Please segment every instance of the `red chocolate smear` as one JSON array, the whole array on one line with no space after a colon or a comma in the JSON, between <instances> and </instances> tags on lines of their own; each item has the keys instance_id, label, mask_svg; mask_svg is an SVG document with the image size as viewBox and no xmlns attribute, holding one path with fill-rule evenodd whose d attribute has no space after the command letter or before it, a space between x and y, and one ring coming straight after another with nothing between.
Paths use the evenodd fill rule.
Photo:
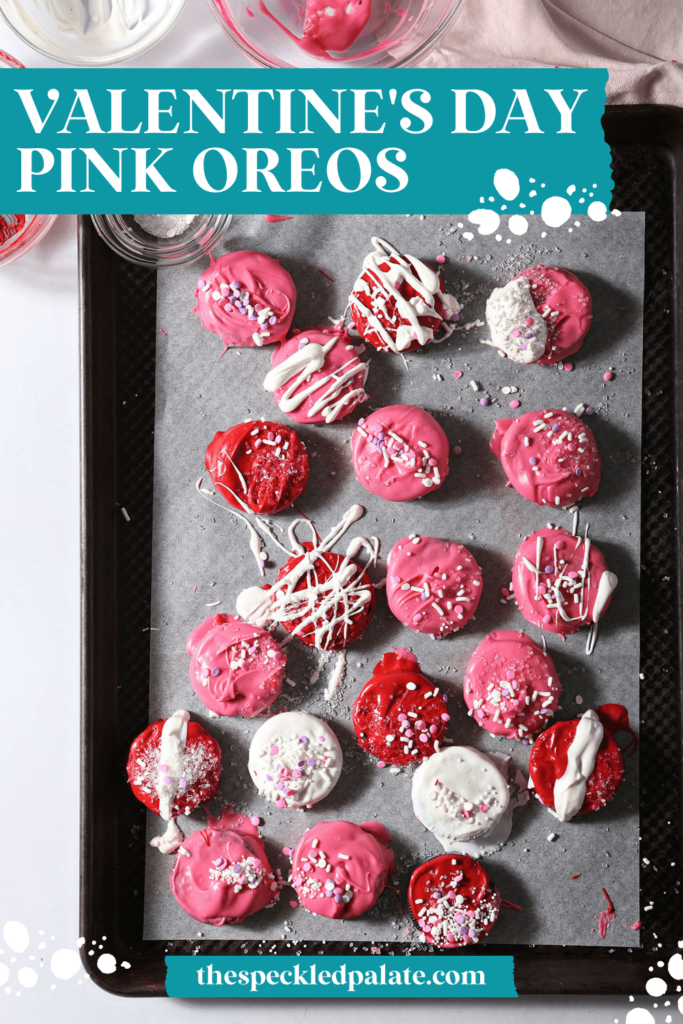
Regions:
<instances>
[{"instance_id":1,"label":"red chocolate smear","mask_svg":"<svg viewBox=\"0 0 683 1024\"><path fill-rule=\"evenodd\" d=\"M320 273L330 281L335 284L335 280L330 277L324 271L319 268L318 267L318 272Z\"/></svg>"},{"instance_id":2,"label":"red chocolate smear","mask_svg":"<svg viewBox=\"0 0 683 1024\"><path fill-rule=\"evenodd\" d=\"M576 879L580 877L582 873L577 874L572 876L571 877L572 880Z\"/></svg>"},{"instance_id":3,"label":"red chocolate smear","mask_svg":"<svg viewBox=\"0 0 683 1024\"><path fill-rule=\"evenodd\" d=\"M605 939L608 928L616 917L616 913L612 901L603 886L602 891L608 903L608 907L595 916L598 923L598 928L600 937Z\"/></svg>"},{"instance_id":4,"label":"red chocolate smear","mask_svg":"<svg viewBox=\"0 0 683 1024\"><path fill-rule=\"evenodd\" d=\"M631 930L637 931L635 930L640 930L642 926L641 920L637 920L633 925L626 925L628 926L625 926Z\"/></svg>"},{"instance_id":5,"label":"red chocolate smear","mask_svg":"<svg viewBox=\"0 0 683 1024\"><path fill-rule=\"evenodd\" d=\"M516 904L511 902L504 898L501 898L501 907L508 909L516 910L521 911L522 907Z\"/></svg>"},{"instance_id":6,"label":"red chocolate smear","mask_svg":"<svg viewBox=\"0 0 683 1024\"><path fill-rule=\"evenodd\" d=\"M604 704L597 708L596 712L605 730L612 734L619 731L624 731L630 733L631 739L622 752L626 754L632 746L633 748L628 755L630 757L636 752L639 742L637 737L630 726L628 712L627 708L619 704Z\"/></svg>"}]
</instances>

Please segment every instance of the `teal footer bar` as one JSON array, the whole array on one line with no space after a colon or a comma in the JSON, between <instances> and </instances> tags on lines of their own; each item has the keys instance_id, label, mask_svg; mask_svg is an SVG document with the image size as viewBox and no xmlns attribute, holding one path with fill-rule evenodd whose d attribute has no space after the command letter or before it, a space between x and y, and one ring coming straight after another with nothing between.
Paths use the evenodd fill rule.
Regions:
<instances>
[{"instance_id":1,"label":"teal footer bar","mask_svg":"<svg viewBox=\"0 0 683 1024\"><path fill-rule=\"evenodd\" d=\"M413 956L328 956L249 956L230 957L168 956L166 986L170 997L217 998L439 998L508 998L517 996L514 980L514 958L510 956L458 956L451 959Z\"/></svg>"}]
</instances>

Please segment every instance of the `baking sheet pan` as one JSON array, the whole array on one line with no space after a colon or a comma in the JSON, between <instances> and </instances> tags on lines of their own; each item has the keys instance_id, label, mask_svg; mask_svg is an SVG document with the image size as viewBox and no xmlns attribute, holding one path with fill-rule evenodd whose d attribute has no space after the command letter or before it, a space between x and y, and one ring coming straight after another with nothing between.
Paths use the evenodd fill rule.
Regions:
<instances>
[{"instance_id":1,"label":"baking sheet pan","mask_svg":"<svg viewBox=\"0 0 683 1024\"><path fill-rule=\"evenodd\" d=\"M132 968L106 977L92 970L95 981L112 993L147 996L164 994L164 954L201 952L215 955L262 951L341 952L351 957L364 946L350 942L279 941L143 940L146 811L130 797L124 770L128 745L149 719L149 622L150 618L156 326L156 275L127 265L108 252L85 217L81 222L83 533L81 935L108 935L109 948ZM644 525L640 558L642 582L641 692L647 699L641 719L641 888L643 904L653 909L644 914L640 948L511 944L480 946L479 953L512 953L519 993L630 993L645 984L649 965L675 951L680 934L681 792L681 625L678 481L680 474L680 314L680 253L683 243L681 215L683 115L676 108L610 108L604 119L607 140L612 146L616 204L621 210L646 211L645 361L642 402L644 435L642 508ZM137 529L131 533L119 511L122 504L134 513ZM383 942L383 951L398 953L413 949L404 943Z\"/></svg>"},{"instance_id":2,"label":"baking sheet pan","mask_svg":"<svg viewBox=\"0 0 683 1024\"><path fill-rule=\"evenodd\" d=\"M563 683L562 719L609 701L624 703L637 721L639 689L640 420L644 214L629 213L598 223L581 216L554 230L534 215L524 235L474 236L465 216L301 216L274 225L257 216L235 218L226 250L256 249L280 259L293 276L299 296L292 329L304 329L341 316L373 233L423 260L446 254L440 269L448 290L465 304L456 329L448 340L402 357L369 349L368 401L344 421L297 428L311 455L310 483L296 507L324 536L356 501L367 510L340 547L355 533L380 537L382 555L409 533L446 537L469 546L483 570L483 593L475 621L438 643L399 624L380 595L372 624L362 639L348 648L346 679L329 700L324 696L338 657L326 659L295 641L287 646L289 684L271 711L302 709L328 720L343 745L345 765L334 792L310 811L278 810L258 795L247 771L248 743L264 719L211 719L190 685L184 640L202 618L219 611L233 614L238 591L261 582L243 524L195 490L212 435L252 416L288 422L262 384L273 350L231 349L219 360L222 345L191 310L201 265L168 270L158 280L150 717L152 721L185 706L222 744L224 765L220 795L240 810L261 817L271 863L287 877L289 862L282 852L318 821L379 819L390 831L398 861L399 904L390 891L363 917L337 922L289 905L295 893L285 886L279 904L228 928L231 938L413 940L420 936L404 901L411 869L443 849L414 816L411 803L411 769L381 771L357 746L349 714L356 696L389 645L413 649L425 674L450 696L449 740L506 755L527 775L529 747L492 737L467 716L461 692L466 666L477 643L494 628L523 628L540 640L512 603L500 602L521 537L549 522L571 528L571 513L535 507L506 486L503 472L487 445L496 418L511 415L510 399L522 402L518 412L583 404L596 410L585 418L596 435L604 466L598 494L585 504L580 519L620 580L592 657L585 655L585 633L546 639ZM608 808L590 817L559 824L537 801L516 813L511 836L502 851L483 860L499 888L523 910L503 912L486 942L634 946L639 937L624 926L640 917L637 757L628 761L626 783ZM490 336L484 322L486 296L525 266L541 262L563 266L579 275L593 294L593 322L583 349L571 360L572 370L512 364L478 339ZM389 502L364 491L350 467L350 436L359 415L398 402L425 407L438 419L455 449L445 486L415 502ZM150 847L147 856L145 938L224 938L226 928L198 925L178 906L169 889L170 859ZM604 909L603 885L620 911L620 922L601 940L595 915ZM270 543L269 583L286 558ZM203 810L180 823L189 830L206 825ZM274 518L284 530L298 514L292 510ZM148 816L148 839L160 832L158 818ZM616 371L612 382L602 379L609 367ZM375 579L386 574L382 556Z\"/></svg>"}]
</instances>

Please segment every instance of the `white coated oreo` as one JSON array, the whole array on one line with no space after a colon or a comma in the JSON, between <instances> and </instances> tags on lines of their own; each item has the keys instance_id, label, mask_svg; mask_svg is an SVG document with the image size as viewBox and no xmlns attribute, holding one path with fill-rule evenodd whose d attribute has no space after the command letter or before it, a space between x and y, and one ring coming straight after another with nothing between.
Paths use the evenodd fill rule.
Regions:
<instances>
[{"instance_id":1,"label":"white coated oreo","mask_svg":"<svg viewBox=\"0 0 683 1024\"><path fill-rule=\"evenodd\" d=\"M432 832L447 851L452 844L472 840L486 835L499 823L507 808L510 797L507 781L492 759L471 747L455 746L439 751L421 763L414 774L412 788L412 798L415 815L428 830Z\"/></svg>"},{"instance_id":2,"label":"white coated oreo","mask_svg":"<svg viewBox=\"0 0 683 1024\"><path fill-rule=\"evenodd\" d=\"M326 797L335 786L341 773L343 760L341 748L335 735L325 722L308 713L297 711L273 715L255 733L250 746L248 768L259 793L280 808L299 808L313 805Z\"/></svg>"},{"instance_id":3,"label":"white coated oreo","mask_svg":"<svg viewBox=\"0 0 683 1024\"><path fill-rule=\"evenodd\" d=\"M482 339L483 343L499 349L503 352L514 362L527 364L536 361L545 352L547 337L547 323L536 309L531 295L529 279L523 276L511 281L503 287L494 289L487 301L486 310L486 319L491 332L491 340Z\"/></svg>"}]
</instances>

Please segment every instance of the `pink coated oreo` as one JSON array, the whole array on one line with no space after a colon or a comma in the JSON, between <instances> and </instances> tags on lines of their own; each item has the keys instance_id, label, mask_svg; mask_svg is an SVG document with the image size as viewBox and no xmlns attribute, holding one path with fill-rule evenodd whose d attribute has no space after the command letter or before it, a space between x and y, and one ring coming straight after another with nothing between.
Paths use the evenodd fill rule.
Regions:
<instances>
[{"instance_id":1,"label":"pink coated oreo","mask_svg":"<svg viewBox=\"0 0 683 1024\"><path fill-rule=\"evenodd\" d=\"M612 593L617 584L617 577L609 571L605 558L589 538L577 537L564 528L543 528L529 535L521 544L515 557L512 574L514 595L522 615L533 625L541 629L564 635L577 631L581 626L595 624L609 607Z\"/></svg>"},{"instance_id":2,"label":"pink coated oreo","mask_svg":"<svg viewBox=\"0 0 683 1024\"><path fill-rule=\"evenodd\" d=\"M391 841L391 835L381 823L374 821L357 824L341 820L317 824L305 832L292 854L292 883L301 904L306 910L330 918L340 919L359 917L374 905L384 889L388 879L395 871L395 858L388 845Z\"/></svg>"},{"instance_id":3,"label":"pink coated oreo","mask_svg":"<svg viewBox=\"0 0 683 1024\"><path fill-rule=\"evenodd\" d=\"M448 473L449 448L446 434L431 414L419 407L400 404L379 409L358 423L351 441L353 467L358 480L366 490L389 501L401 502L419 498L441 487Z\"/></svg>"},{"instance_id":4,"label":"pink coated oreo","mask_svg":"<svg viewBox=\"0 0 683 1024\"><path fill-rule=\"evenodd\" d=\"M194 310L201 318L202 326L220 337L225 347L259 347L281 341L286 335L291 325L296 303L296 289L290 274L275 260L265 254L248 250L226 254L211 262L209 267L200 277L195 291L196 303Z\"/></svg>"},{"instance_id":5,"label":"pink coated oreo","mask_svg":"<svg viewBox=\"0 0 683 1024\"><path fill-rule=\"evenodd\" d=\"M558 707L561 685L552 659L542 648L522 631L498 630L487 635L478 646L471 657L466 670L463 693L469 716L481 727L492 734L519 740L526 740L546 725Z\"/></svg>"},{"instance_id":6,"label":"pink coated oreo","mask_svg":"<svg viewBox=\"0 0 683 1024\"><path fill-rule=\"evenodd\" d=\"M482 590L482 573L474 558L466 547L453 541L413 534L400 540L393 546L388 555L386 591L389 608L399 621L417 632L429 634L436 637L443 636L463 628L476 612Z\"/></svg>"},{"instance_id":7,"label":"pink coated oreo","mask_svg":"<svg viewBox=\"0 0 683 1024\"><path fill-rule=\"evenodd\" d=\"M592 316L592 299L589 291L576 275L566 269L541 265L525 269L518 277L527 277L530 282L530 292L534 305L547 323L548 335L545 352L535 361L539 364L549 365L575 354L581 347L591 324Z\"/></svg>"},{"instance_id":8,"label":"pink coated oreo","mask_svg":"<svg viewBox=\"0 0 683 1024\"><path fill-rule=\"evenodd\" d=\"M254 717L270 707L280 693L285 672L286 658L277 643L266 630L252 625L235 616L220 614L209 617L193 630L187 641L187 652L190 656L190 678L197 695L206 707L220 716Z\"/></svg>"},{"instance_id":9,"label":"pink coated oreo","mask_svg":"<svg viewBox=\"0 0 683 1024\"><path fill-rule=\"evenodd\" d=\"M498 419L490 443L491 450L498 457L511 485L526 499L538 505L565 507L585 497L592 497L597 491L601 474L601 461L593 434L579 417L566 411L548 408L523 414L518 419Z\"/></svg>"},{"instance_id":10,"label":"pink coated oreo","mask_svg":"<svg viewBox=\"0 0 683 1024\"><path fill-rule=\"evenodd\" d=\"M248 916L275 902L279 897L279 886L267 858L264 845L258 830L248 817L228 809L223 810L221 819L214 819L209 815L207 828L195 831L181 843L170 878L171 891L182 909L195 920L216 926L240 923Z\"/></svg>"}]
</instances>

